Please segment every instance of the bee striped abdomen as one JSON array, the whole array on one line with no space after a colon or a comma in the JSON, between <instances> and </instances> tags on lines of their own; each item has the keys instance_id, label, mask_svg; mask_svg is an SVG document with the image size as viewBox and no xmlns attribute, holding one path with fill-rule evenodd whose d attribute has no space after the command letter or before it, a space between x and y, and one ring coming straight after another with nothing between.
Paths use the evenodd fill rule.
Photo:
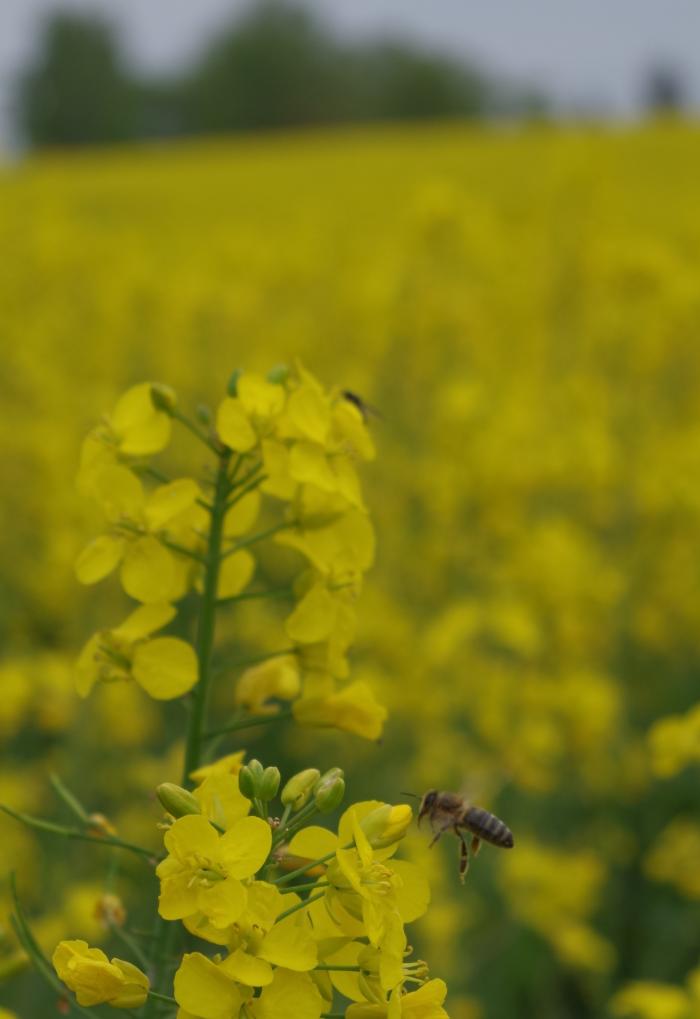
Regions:
<instances>
[{"instance_id":1,"label":"bee striped abdomen","mask_svg":"<svg viewBox=\"0 0 700 1019\"><path fill-rule=\"evenodd\" d=\"M488 811L479 807L469 807L463 816L462 825L479 838L495 846L503 848L512 848L514 844L513 834L505 823Z\"/></svg>"}]
</instances>

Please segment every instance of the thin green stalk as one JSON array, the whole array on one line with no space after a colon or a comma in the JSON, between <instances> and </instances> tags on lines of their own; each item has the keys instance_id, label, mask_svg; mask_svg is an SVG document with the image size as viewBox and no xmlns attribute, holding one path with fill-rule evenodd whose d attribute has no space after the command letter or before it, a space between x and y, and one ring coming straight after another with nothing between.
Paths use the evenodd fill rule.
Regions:
<instances>
[{"instance_id":1,"label":"thin green stalk","mask_svg":"<svg viewBox=\"0 0 700 1019\"><path fill-rule=\"evenodd\" d=\"M211 738L232 732L278 721L283 721L293 716L290 708L289 709L270 715L252 715L223 727L215 730L208 730L204 735L205 738Z\"/></svg>"},{"instance_id":2,"label":"thin green stalk","mask_svg":"<svg viewBox=\"0 0 700 1019\"><path fill-rule=\"evenodd\" d=\"M220 455L205 564L204 590L201 598L196 645L199 671L199 679L193 695L186 745L183 785L189 784L189 776L200 764L204 728L207 710L212 669L211 661L214 642L217 594L226 500L229 490L227 475L230 453L226 451Z\"/></svg>"},{"instance_id":3,"label":"thin green stalk","mask_svg":"<svg viewBox=\"0 0 700 1019\"><path fill-rule=\"evenodd\" d=\"M173 997L149 990L148 994L150 998L170 1004L174 1006L178 1005L177 1001Z\"/></svg>"},{"instance_id":4,"label":"thin green stalk","mask_svg":"<svg viewBox=\"0 0 700 1019\"><path fill-rule=\"evenodd\" d=\"M288 585L282 587L258 591L243 592L239 594L216 600L218 606L223 606L249 600L269 598L278 598L291 596L292 592L292 588Z\"/></svg>"},{"instance_id":5,"label":"thin green stalk","mask_svg":"<svg viewBox=\"0 0 700 1019\"><path fill-rule=\"evenodd\" d=\"M36 941L30 927L18 896L15 876L13 872L10 876L10 884L13 901L14 911L11 916L11 923L19 942L33 963L35 967L61 999L65 998L66 988L57 976L51 964ZM67 999L70 1007L81 1014L92 1017L98 1015L91 1009L85 1008L77 1004L74 1000Z\"/></svg>"},{"instance_id":6,"label":"thin green stalk","mask_svg":"<svg viewBox=\"0 0 700 1019\"><path fill-rule=\"evenodd\" d=\"M321 866L335 857L336 853L333 851L320 858L313 860L291 872L269 882L276 885L283 885L293 880L297 877L302 875L317 866Z\"/></svg>"},{"instance_id":7,"label":"thin green stalk","mask_svg":"<svg viewBox=\"0 0 700 1019\"><path fill-rule=\"evenodd\" d=\"M259 473L262 468L262 464L257 464L252 470L239 481L235 482L236 494L226 503L226 510L228 511L250 492L260 485L266 476ZM233 486L236 475L236 471L233 471L230 481Z\"/></svg>"},{"instance_id":8,"label":"thin green stalk","mask_svg":"<svg viewBox=\"0 0 700 1019\"><path fill-rule=\"evenodd\" d=\"M307 891L331 886L329 882L310 882L285 888L281 892L281 894L297 893L303 891Z\"/></svg>"},{"instance_id":9,"label":"thin green stalk","mask_svg":"<svg viewBox=\"0 0 700 1019\"><path fill-rule=\"evenodd\" d=\"M62 781L57 774L53 773L49 776L50 784L60 798L83 824L89 824L89 816L87 811L77 798Z\"/></svg>"},{"instance_id":10,"label":"thin green stalk","mask_svg":"<svg viewBox=\"0 0 700 1019\"><path fill-rule=\"evenodd\" d=\"M17 820L35 829L52 833L66 838L92 842L104 846L121 848L155 861L159 857L153 851L122 840L114 836L96 836L80 830L60 825L16 811L1 803L0 810Z\"/></svg>"},{"instance_id":11,"label":"thin green stalk","mask_svg":"<svg viewBox=\"0 0 700 1019\"><path fill-rule=\"evenodd\" d=\"M280 826L275 833L272 844L273 848L285 841L309 820L314 814L318 813L318 807L313 799L299 810L285 827Z\"/></svg>"},{"instance_id":12,"label":"thin green stalk","mask_svg":"<svg viewBox=\"0 0 700 1019\"><path fill-rule=\"evenodd\" d=\"M211 439L207 436L205 432L201 429L185 415L176 408L172 408L169 412L171 417L180 423L185 427L210 449L219 455L220 451Z\"/></svg>"},{"instance_id":13,"label":"thin green stalk","mask_svg":"<svg viewBox=\"0 0 700 1019\"><path fill-rule=\"evenodd\" d=\"M170 550L184 556L192 559L199 563L204 564L206 559L200 554L167 538L162 535L157 535L159 542Z\"/></svg>"},{"instance_id":14,"label":"thin green stalk","mask_svg":"<svg viewBox=\"0 0 700 1019\"><path fill-rule=\"evenodd\" d=\"M226 558L240 550L251 546L264 540L283 530L292 528L294 524L288 521L283 521L262 531L256 533L247 538L239 540L232 546L222 553L222 558Z\"/></svg>"},{"instance_id":15,"label":"thin green stalk","mask_svg":"<svg viewBox=\"0 0 700 1019\"><path fill-rule=\"evenodd\" d=\"M296 912L308 906L314 902L317 901L325 896L325 892L321 892L316 895L311 895L306 899L278 915L276 922L278 922L286 918Z\"/></svg>"},{"instance_id":16,"label":"thin green stalk","mask_svg":"<svg viewBox=\"0 0 700 1019\"><path fill-rule=\"evenodd\" d=\"M109 923L109 929L114 936L126 946L135 957L140 967L147 970L149 964L149 960L143 950L133 938L121 927L113 923Z\"/></svg>"}]
</instances>

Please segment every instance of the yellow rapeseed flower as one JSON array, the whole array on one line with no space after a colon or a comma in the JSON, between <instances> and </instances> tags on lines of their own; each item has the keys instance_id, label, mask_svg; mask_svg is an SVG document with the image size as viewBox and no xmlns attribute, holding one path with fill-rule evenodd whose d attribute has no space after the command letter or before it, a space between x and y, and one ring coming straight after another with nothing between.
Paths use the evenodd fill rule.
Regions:
<instances>
[{"instance_id":1,"label":"yellow rapeseed flower","mask_svg":"<svg viewBox=\"0 0 700 1019\"><path fill-rule=\"evenodd\" d=\"M149 981L146 975L131 963L115 958L110 961L103 951L97 948L90 948L86 941L79 940L60 942L53 954L53 964L59 977L76 995L78 1003L84 1007L105 1003L118 1008L138 1008L144 1003L148 995Z\"/></svg>"}]
</instances>

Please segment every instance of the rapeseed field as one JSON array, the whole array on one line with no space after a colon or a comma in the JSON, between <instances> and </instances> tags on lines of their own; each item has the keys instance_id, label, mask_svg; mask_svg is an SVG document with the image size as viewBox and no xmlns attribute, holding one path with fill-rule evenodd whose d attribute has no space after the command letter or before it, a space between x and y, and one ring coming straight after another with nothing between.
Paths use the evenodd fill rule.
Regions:
<instances>
[{"instance_id":1,"label":"rapeseed field","mask_svg":"<svg viewBox=\"0 0 700 1019\"><path fill-rule=\"evenodd\" d=\"M0 170L1 453L0 800L13 811L64 827L76 796L87 811L84 831L105 846L1 818L0 1014L27 1019L76 1000L30 967L27 932L70 989L82 971L82 940L108 954L98 960L104 979L117 980L113 1005L149 1008L142 976L119 972L108 957L141 965L160 881L173 865L178 830L200 851L205 837L178 802L160 799L174 821L162 857L154 788L181 780L206 761L185 742L183 705L197 664L184 650L208 581L174 571L165 590L154 582L166 568L146 533L153 520L187 520L190 534L205 532L194 516L215 490L203 435L218 458L260 451L262 494L299 510L297 484L326 494L303 505L306 525L329 530L343 520L343 569L313 542L295 515L281 524L247 500L245 520L229 525L228 600L216 634L237 668L226 672L210 692L213 718L224 721L236 707L265 715L269 696L294 705L272 724L218 734L220 754L246 751L223 769L241 777L235 794L266 805L278 786L249 762L280 766L284 779L314 767L313 779L342 767L357 814L290 845L299 858L338 852L325 873L329 914L349 911L348 885L393 881L413 893L408 937L419 963L404 963L406 992L399 996L387 970L389 920L365 912L332 932L318 920L326 945L321 975L300 960L303 922L294 922L297 953L247 959L242 985L264 986L246 1001L192 945L174 989L180 1017L192 1016L207 980L219 980L221 998L203 1017L346 1014L332 1011L333 992L353 1001L348 1019L641 1016L641 1019L688 1019L700 1015L700 135L691 123L659 121L629 128L531 126L496 130L454 125L267 136L28 158ZM429 849L429 835L407 826L399 804L432 788L460 793L504 820L515 835L509 851L483 844L460 883L459 840L450 832ZM170 674L124 666L126 618L141 601L150 615L138 639L168 625ZM271 856L263 818L231 812L208 839L247 823L252 849L247 870L229 871L246 883ZM108 494L81 446L87 433L116 444ZM149 524L82 551L115 514L136 503ZM79 652L97 631L116 671L97 677ZM140 429L182 428L153 466L133 458L162 452ZM389 826L363 833L369 802L395 804ZM114 839L148 847L159 870L145 874L137 854L120 853ZM204 546L171 541L171 554L206 566ZM161 888L161 918L184 920L191 914ZM234 913L196 908L219 933ZM337 963L368 979L321 979ZM389 850L402 835L405 861L387 863ZM327 641L323 670L310 648ZM160 604L181 599L176 620Z\"/></svg>"}]
</instances>

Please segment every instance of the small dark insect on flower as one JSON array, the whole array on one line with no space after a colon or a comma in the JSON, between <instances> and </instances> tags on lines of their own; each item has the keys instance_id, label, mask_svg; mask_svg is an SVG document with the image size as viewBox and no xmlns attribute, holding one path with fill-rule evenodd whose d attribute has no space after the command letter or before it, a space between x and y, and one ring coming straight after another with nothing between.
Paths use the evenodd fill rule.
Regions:
<instances>
[{"instance_id":1,"label":"small dark insect on flower","mask_svg":"<svg viewBox=\"0 0 700 1019\"><path fill-rule=\"evenodd\" d=\"M368 403L361 397L352 391L346 389L341 392L342 397L355 406L362 416L365 422L371 417L382 419L383 417L378 408Z\"/></svg>"},{"instance_id":2,"label":"small dark insect on flower","mask_svg":"<svg viewBox=\"0 0 700 1019\"><path fill-rule=\"evenodd\" d=\"M470 848L473 855L477 856L482 840L500 848L513 848L514 840L512 832L503 821L485 809L472 805L461 795L445 791L430 790L421 799L418 817L419 827L424 817L428 817L434 836L430 844L431 848L446 831L452 831L460 841L460 863L459 870L460 880L463 884L469 865L468 847L463 834L464 829L472 835Z\"/></svg>"}]
</instances>

